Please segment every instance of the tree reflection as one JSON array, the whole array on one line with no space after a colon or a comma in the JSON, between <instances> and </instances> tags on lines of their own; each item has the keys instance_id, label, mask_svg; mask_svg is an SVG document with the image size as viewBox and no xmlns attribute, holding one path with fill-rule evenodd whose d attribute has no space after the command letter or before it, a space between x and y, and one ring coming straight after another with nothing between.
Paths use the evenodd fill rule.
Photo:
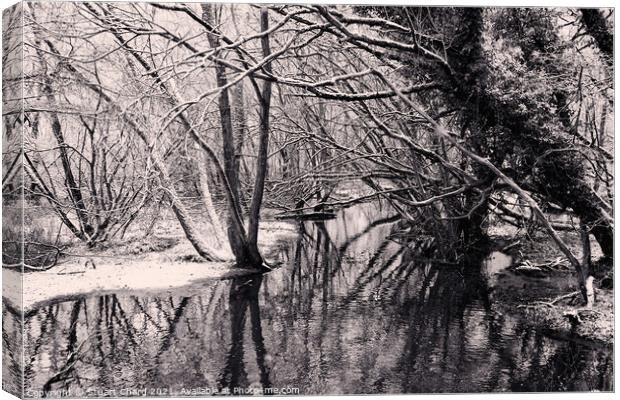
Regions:
<instances>
[{"instance_id":1,"label":"tree reflection","mask_svg":"<svg viewBox=\"0 0 620 400\"><path fill-rule=\"evenodd\" d=\"M230 331L230 345L225 365L218 382L220 391L224 388L228 388L231 393L236 394L236 389L250 387L244 363L244 334L247 314L249 309L251 329L251 336L253 341L257 364L260 372L260 383L263 389L271 386L269 375L269 369L265 362L266 350L262 332L259 299L259 292L263 279L262 275L232 279L229 295Z\"/></svg>"}]
</instances>

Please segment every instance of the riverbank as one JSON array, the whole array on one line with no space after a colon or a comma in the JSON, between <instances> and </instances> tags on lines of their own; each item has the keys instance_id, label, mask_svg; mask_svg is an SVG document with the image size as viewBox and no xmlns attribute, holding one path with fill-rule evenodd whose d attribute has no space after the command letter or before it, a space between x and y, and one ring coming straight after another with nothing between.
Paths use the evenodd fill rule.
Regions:
<instances>
[{"instance_id":1,"label":"riverbank","mask_svg":"<svg viewBox=\"0 0 620 400\"><path fill-rule=\"evenodd\" d=\"M528 239L523 238L506 252L514 258L512 266L497 276L498 286L493 293L494 301L503 312L518 315L530 324L552 336L574 340L583 340L612 347L614 338L614 319L613 264L603 259L596 242L592 240L593 259L592 274L594 278L595 304L590 308L586 308L578 289L576 274L550 240L544 235L540 233ZM577 234L563 232L562 237L578 257L581 257L579 238Z\"/></svg>"},{"instance_id":2,"label":"riverbank","mask_svg":"<svg viewBox=\"0 0 620 400\"><path fill-rule=\"evenodd\" d=\"M140 238L136 236L124 241L115 241L95 250L76 244L65 251L71 255L62 257L57 265L44 271L33 271L22 274L18 270L2 268L4 287L3 298L15 308L26 312L45 302L87 295L127 291L139 293L161 293L167 291L177 291L185 287L194 287L207 280L231 278L256 273L260 271L235 266L233 261L227 262L207 262L200 258L177 226L171 220L165 231L147 238ZM268 261L271 261L281 242L297 235L296 225L287 222L267 220L260 225L259 246Z\"/></svg>"}]
</instances>

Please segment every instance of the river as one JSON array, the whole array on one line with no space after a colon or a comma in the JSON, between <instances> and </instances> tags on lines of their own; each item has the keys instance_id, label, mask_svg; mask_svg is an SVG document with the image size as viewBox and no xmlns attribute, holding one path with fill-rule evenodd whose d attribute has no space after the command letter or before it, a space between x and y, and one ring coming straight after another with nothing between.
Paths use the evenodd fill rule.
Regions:
<instances>
[{"instance_id":1,"label":"river","mask_svg":"<svg viewBox=\"0 0 620 400\"><path fill-rule=\"evenodd\" d=\"M219 393L332 394L613 390L612 350L582 341L551 337L514 314L501 311L493 301L493 274L510 264L510 258L501 254L467 257L457 265L421 258L396 230L390 209L376 204L365 204L343 210L333 221L299 223L299 237L279 244L272 256L283 263L277 270L261 275L218 281L208 281L191 287L158 293L129 291L85 296L46 304L26 314L24 334L26 395L56 397L165 395L203 395ZM19 315L3 304L3 341L13 343L19 330ZM18 377L19 351L10 346L3 354L5 380Z\"/></svg>"}]
</instances>

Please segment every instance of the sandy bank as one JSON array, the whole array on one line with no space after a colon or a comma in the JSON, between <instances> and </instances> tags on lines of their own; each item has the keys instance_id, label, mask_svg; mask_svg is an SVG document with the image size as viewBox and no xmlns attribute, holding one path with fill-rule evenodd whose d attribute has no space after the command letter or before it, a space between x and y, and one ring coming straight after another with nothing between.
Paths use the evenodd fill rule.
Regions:
<instances>
[{"instance_id":1,"label":"sandy bank","mask_svg":"<svg viewBox=\"0 0 620 400\"><path fill-rule=\"evenodd\" d=\"M259 271L235 267L233 261L227 262L193 262L197 257L187 240L180 239L178 244L166 250L157 252L153 251L140 254L113 254L109 251L78 257L66 257L56 266L43 272L30 272L22 274L18 271L3 268L2 274L4 285L3 298L17 309L28 311L43 303L54 299L109 292L129 291L144 292L159 292L191 286L209 279L223 279L255 273ZM297 236L297 231L294 224L270 221L262 226L259 242L262 252L268 260L280 244Z\"/></svg>"},{"instance_id":2,"label":"sandy bank","mask_svg":"<svg viewBox=\"0 0 620 400\"><path fill-rule=\"evenodd\" d=\"M15 307L26 311L43 302L56 298L103 292L131 290L139 290L158 291L190 285L205 279L219 279L251 273L255 271L232 267L232 263L205 263L177 262L155 265L128 261L121 264L98 264L95 269L74 264L57 266L47 271L23 274L13 270L3 269L4 290L3 297L12 303Z\"/></svg>"}]
</instances>

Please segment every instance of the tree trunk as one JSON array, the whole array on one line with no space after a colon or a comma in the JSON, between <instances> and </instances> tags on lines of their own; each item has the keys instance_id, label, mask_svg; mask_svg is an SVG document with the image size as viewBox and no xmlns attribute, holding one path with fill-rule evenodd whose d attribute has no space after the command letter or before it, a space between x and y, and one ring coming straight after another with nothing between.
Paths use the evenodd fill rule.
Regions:
<instances>
[{"instance_id":1,"label":"tree trunk","mask_svg":"<svg viewBox=\"0 0 620 400\"><path fill-rule=\"evenodd\" d=\"M218 108L222 133L222 142L224 157L224 172L229 185L231 200L228 222L228 236L231 249L239 265L243 267L254 267L262 264L262 258L255 252L251 250L246 237L244 228L235 214L239 216L242 214L239 199L239 185L237 163L235 149L235 141L232 121L231 106L228 89L221 89L218 99ZM228 84L225 67L218 62L215 66L216 84L222 88ZM213 4L202 4L202 19L214 27ZM208 32L208 39L210 47L214 49L220 46L220 39L214 32Z\"/></svg>"},{"instance_id":2,"label":"tree trunk","mask_svg":"<svg viewBox=\"0 0 620 400\"><path fill-rule=\"evenodd\" d=\"M250 208L248 236L248 244L254 260L262 260L257 244L261 208L268 165L268 150L270 130L270 109L272 90L272 83L269 81L265 81L260 98L259 146L256 167L256 173L253 193ZM262 54L265 59L271 54L269 39L269 35L264 35L261 39ZM268 16L268 12L266 7L262 7L260 15L261 25L261 31L266 31L269 29ZM266 64L264 68L266 72L271 73L271 68L270 64Z\"/></svg>"}]
</instances>

